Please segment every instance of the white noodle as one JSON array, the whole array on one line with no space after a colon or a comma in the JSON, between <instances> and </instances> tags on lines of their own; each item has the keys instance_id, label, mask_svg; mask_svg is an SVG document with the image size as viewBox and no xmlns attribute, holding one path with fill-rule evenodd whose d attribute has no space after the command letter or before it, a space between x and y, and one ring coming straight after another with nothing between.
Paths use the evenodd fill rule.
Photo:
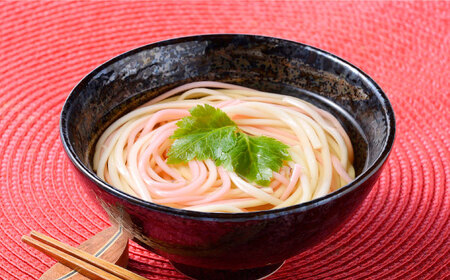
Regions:
<instances>
[{"instance_id":1,"label":"white noodle","mask_svg":"<svg viewBox=\"0 0 450 280\"><path fill-rule=\"evenodd\" d=\"M164 205L196 211L217 212L244 212L259 209L274 209L302 203L322 196L347 184L348 178L354 179L353 150L350 140L339 121L329 113L303 100L288 96L264 92L224 83L206 81L186 84L162 94L154 99L118 119L106 129L97 142L93 162L94 169L100 178L123 191L148 201L171 202ZM288 145L291 161L285 162L283 167L268 186L258 186L248 182L233 172L223 172L229 178L223 181L213 160L193 161L189 163L171 164L166 163L167 152L173 140L168 138L176 128L175 123L194 106L205 103L219 107L236 123L241 131L256 136L263 135L274 138Z\"/></svg>"}]
</instances>

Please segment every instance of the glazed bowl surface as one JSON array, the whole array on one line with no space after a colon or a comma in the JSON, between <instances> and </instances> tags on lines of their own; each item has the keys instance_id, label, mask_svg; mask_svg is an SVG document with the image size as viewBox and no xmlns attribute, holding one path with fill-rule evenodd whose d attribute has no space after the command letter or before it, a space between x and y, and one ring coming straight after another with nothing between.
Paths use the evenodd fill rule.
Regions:
<instances>
[{"instance_id":1,"label":"glazed bowl surface","mask_svg":"<svg viewBox=\"0 0 450 280\"><path fill-rule=\"evenodd\" d=\"M87 75L71 92L65 103L61 114L60 131L64 148L84 186L95 196L114 222L122 225L132 233L139 244L181 266L225 270L243 270L279 264L329 236L346 221L369 193L377 179L393 145L395 130L395 123L393 110L386 96L378 85L367 75L351 64L329 53L300 43L264 36L219 34L178 38L147 45L124 53L104 63ZM203 213L172 208L145 201L120 191L100 179L92 169L92 159L95 143L107 126L119 117L147 101L173 88L190 82L207 80L231 83L269 92L298 97L311 102L332 113L340 120L352 139L355 155L356 179L344 187L323 197L301 204L275 210L231 214L227 213Z\"/></svg>"}]
</instances>

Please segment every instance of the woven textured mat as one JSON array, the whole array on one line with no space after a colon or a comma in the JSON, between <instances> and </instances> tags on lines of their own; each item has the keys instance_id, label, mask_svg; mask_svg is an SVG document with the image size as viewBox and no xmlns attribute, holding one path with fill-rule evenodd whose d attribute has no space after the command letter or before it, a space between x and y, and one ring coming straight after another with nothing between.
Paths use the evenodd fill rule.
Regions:
<instances>
[{"instance_id":1,"label":"woven textured mat","mask_svg":"<svg viewBox=\"0 0 450 280\"><path fill-rule=\"evenodd\" d=\"M75 246L107 226L109 222L95 201L90 201L73 174L60 142L58 129L59 115L63 102L76 83L93 68L117 54L147 43L178 36L207 33L250 33L280 37L313 45L339 55L362 69L377 81L392 101L396 115L398 128L394 149L378 182L364 203L342 230L315 247L289 260L271 279L449 279L450 145L450 67L450 2L225 2L177 1L145 2L1 2L0 9L0 279L36 279L55 262L20 242L20 236L36 229ZM184 279L166 260L132 243L130 269L151 279Z\"/></svg>"}]
</instances>

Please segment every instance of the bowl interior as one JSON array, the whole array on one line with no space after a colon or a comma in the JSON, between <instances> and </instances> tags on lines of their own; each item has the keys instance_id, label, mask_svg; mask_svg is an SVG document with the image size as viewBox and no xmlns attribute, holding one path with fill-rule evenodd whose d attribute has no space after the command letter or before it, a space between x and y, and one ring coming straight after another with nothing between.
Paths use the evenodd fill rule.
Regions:
<instances>
[{"instance_id":1,"label":"bowl interior","mask_svg":"<svg viewBox=\"0 0 450 280\"><path fill-rule=\"evenodd\" d=\"M231 83L265 91L298 97L311 102L335 115L341 122L351 137L355 153L355 166L357 174L362 174L373 165L384 153L388 154L393 137L393 113L388 100L379 87L366 75L358 69L333 55L309 46L294 42L268 37L245 35L203 35L169 40L145 46L125 53L105 63L86 76L74 89L65 103L61 117L61 128L62 140L69 155L86 167L89 176L96 176L91 167L92 157L96 141L103 131L118 117L160 94L177 86L194 81L211 80Z\"/></svg>"}]
</instances>

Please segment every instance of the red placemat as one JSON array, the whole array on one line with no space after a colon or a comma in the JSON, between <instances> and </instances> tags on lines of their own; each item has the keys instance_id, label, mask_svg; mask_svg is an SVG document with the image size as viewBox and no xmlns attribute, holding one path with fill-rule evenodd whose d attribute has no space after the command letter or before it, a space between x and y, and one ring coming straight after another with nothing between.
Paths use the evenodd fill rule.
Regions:
<instances>
[{"instance_id":1,"label":"red placemat","mask_svg":"<svg viewBox=\"0 0 450 280\"><path fill-rule=\"evenodd\" d=\"M138 2L0 2L0 279L36 279L55 262L21 243L19 238L34 228L73 245L80 243L108 225L107 218L95 201L90 201L72 172L60 142L58 129L59 115L63 102L76 83L93 68L115 55L144 44L179 36L208 33L250 33L280 37L313 45L339 55L367 72L386 92L393 104L397 120L397 135L394 149L378 182L362 206L344 228L319 245L289 260L271 279L449 279L450 145L450 89L449 84L450 2L222 2L184 1ZM166 260L132 243L130 269L151 279L176 279L184 277L173 270Z\"/></svg>"}]
</instances>

